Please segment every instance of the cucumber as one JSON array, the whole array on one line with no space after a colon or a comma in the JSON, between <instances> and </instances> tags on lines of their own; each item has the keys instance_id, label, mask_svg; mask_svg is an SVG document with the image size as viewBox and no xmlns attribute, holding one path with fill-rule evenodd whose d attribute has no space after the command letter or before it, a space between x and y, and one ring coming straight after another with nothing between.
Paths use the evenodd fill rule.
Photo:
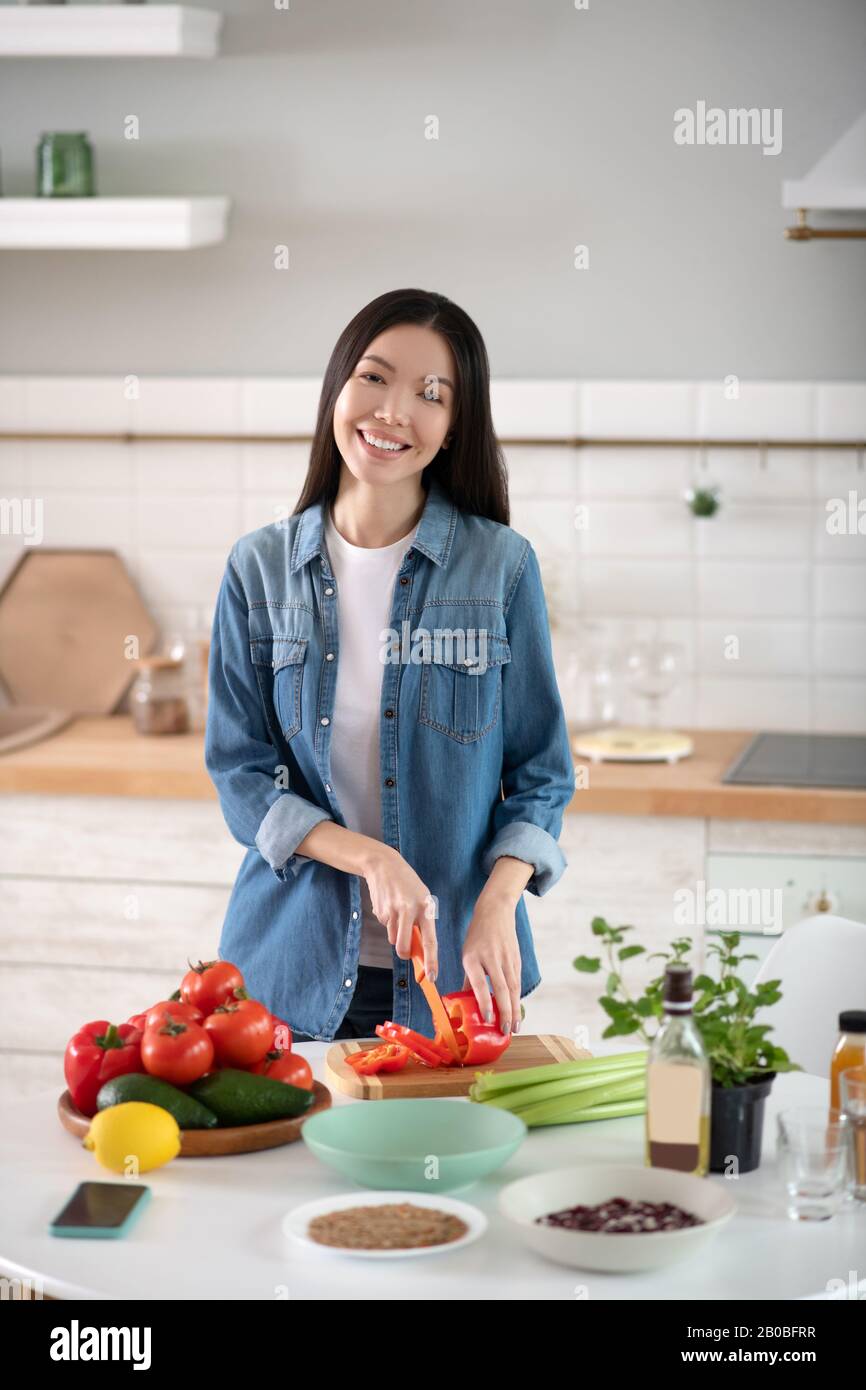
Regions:
<instances>
[{"instance_id":1,"label":"cucumber","mask_svg":"<svg viewBox=\"0 0 866 1390\"><path fill-rule=\"evenodd\" d=\"M218 1124L217 1116L201 1102L165 1081L147 1074L139 1073L126 1073L107 1082L100 1088L97 1097L97 1110L101 1111L112 1106L132 1101L148 1102L166 1109L175 1119L181 1130L206 1129L214 1128Z\"/></svg>"},{"instance_id":2,"label":"cucumber","mask_svg":"<svg viewBox=\"0 0 866 1390\"><path fill-rule=\"evenodd\" d=\"M191 1084L187 1092L216 1114L220 1126L238 1126L300 1116L314 1103L313 1092L239 1069L225 1068L207 1074Z\"/></svg>"}]
</instances>

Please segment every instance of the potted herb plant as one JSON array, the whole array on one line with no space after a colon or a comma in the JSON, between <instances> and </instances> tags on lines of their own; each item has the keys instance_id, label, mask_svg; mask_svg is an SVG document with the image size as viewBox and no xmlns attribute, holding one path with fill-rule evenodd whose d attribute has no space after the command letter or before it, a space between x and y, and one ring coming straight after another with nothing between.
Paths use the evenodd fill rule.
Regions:
<instances>
[{"instance_id":1,"label":"potted herb plant","mask_svg":"<svg viewBox=\"0 0 866 1390\"><path fill-rule=\"evenodd\" d=\"M707 953L719 957L719 979L699 973L694 980L695 1000L692 1013L709 1061L712 1081L710 1171L726 1172L734 1160L737 1172L747 1172L759 1166L765 1101L777 1073L802 1069L783 1050L767 1039L773 1025L755 1022L757 1012L780 1000L779 980L764 981L751 989L734 973L742 961L757 959L754 954L738 954L740 932L725 932L707 946ZM693 944L690 937L675 938L669 951L655 952L646 959L662 959L662 972L650 981L640 996L633 997L625 985L622 966L630 959L646 953L644 946L626 943L625 934L635 929L629 925L612 927L603 917L594 917L590 928L604 951L604 957L577 956L573 968L585 973L597 973L606 965L608 973L600 1002L611 1021L602 1034L604 1038L637 1034L649 1045L656 1030L650 1021L661 1020L664 967L669 962L686 963Z\"/></svg>"}]
</instances>

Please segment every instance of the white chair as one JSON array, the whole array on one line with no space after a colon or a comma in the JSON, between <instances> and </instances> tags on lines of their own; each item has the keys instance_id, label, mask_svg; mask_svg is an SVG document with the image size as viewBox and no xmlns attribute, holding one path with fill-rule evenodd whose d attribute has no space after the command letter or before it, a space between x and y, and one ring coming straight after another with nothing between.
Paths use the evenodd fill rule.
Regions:
<instances>
[{"instance_id":1,"label":"white chair","mask_svg":"<svg viewBox=\"0 0 866 1390\"><path fill-rule=\"evenodd\" d=\"M817 914L785 930L762 963L755 978L755 984L770 979L781 979L782 998L775 1004L759 1012L757 1022L773 1024L770 1038L808 1073L829 1076L830 1061L838 1036L838 1014L845 1010L866 1009L866 925L829 914Z\"/></svg>"}]
</instances>

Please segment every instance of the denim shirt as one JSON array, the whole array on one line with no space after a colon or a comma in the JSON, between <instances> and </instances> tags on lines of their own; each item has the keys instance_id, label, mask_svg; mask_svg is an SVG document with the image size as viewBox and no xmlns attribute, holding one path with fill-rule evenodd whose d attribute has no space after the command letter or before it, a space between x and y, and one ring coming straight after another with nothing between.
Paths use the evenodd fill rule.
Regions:
<instances>
[{"instance_id":1,"label":"denim shirt","mask_svg":"<svg viewBox=\"0 0 866 1390\"><path fill-rule=\"evenodd\" d=\"M537 557L529 541L506 525L460 510L433 477L414 538L408 545L394 584L380 698L381 841L395 848L419 875L436 901L440 993L463 987L462 946L477 899L498 856L515 856L534 867L527 891L540 897L556 883L567 865L558 843L563 813L574 792L574 766L553 664L547 612ZM219 593L212 634L205 758L229 831L248 848L231 895L219 945L220 956L239 965L250 991L293 1029L330 1042L344 1017L357 984L361 926L360 878L296 852L313 826L328 819L345 826L329 767L331 727L340 652L339 595L323 537L323 502L242 537L232 549ZM393 948L393 1020L432 1037L433 1020L412 968ZM523 996L541 982L523 895L515 912Z\"/></svg>"}]
</instances>

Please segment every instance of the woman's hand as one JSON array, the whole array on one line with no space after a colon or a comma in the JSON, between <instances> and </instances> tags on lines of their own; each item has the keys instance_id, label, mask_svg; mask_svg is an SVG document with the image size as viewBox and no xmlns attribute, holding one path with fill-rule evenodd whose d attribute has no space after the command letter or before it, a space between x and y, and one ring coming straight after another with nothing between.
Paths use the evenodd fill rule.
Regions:
<instances>
[{"instance_id":1,"label":"woman's hand","mask_svg":"<svg viewBox=\"0 0 866 1390\"><path fill-rule=\"evenodd\" d=\"M489 975L499 1011L502 1032L519 1031L521 961L516 932L516 905L512 893L495 888L489 882L478 898L463 945L462 959L465 972L463 988L473 990L483 1016L492 1021L491 998L485 975Z\"/></svg>"},{"instance_id":2,"label":"woman's hand","mask_svg":"<svg viewBox=\"0 0 866 1390\"><path fill-rule=\"evenodd\" d=\"M412 925L418 923L424 949L424 967L429 980L434 981L438 970L435 902L426 885L398 851L382 843L372 842L374 846L364 870L373 910L379 921L386 927L389 941L401 959L411 958Z\"/></svg>"}]
</instances>

